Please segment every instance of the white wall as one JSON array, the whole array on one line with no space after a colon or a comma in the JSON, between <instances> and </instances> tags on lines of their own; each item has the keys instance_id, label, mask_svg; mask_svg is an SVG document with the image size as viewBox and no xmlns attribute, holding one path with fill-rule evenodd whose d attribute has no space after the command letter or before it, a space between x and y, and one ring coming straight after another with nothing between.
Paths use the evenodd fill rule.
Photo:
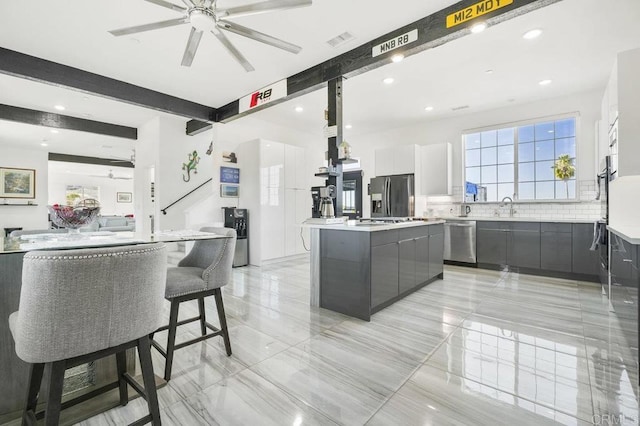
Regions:
<instances>
[{"instance_id":1,"label":"white wall","mask_svg":"<svg viewBox=\"0 0 640 426\"><path fill-rule=\"evenodd\" d=\"M116 197L117 192L126 192L133 193L134 189L133 180L117 179L111 179L107 177L109 169L113 170L114 176L120 176L126 172L128 174L133 174L133 169L114 168L109 168L104 166L95 166L97 172L91 173L98 176L77 175L60 170L55 170L59 167L51 167L49 171L48 192L48 204L52 204L56 203L61 204L65 203L67 185L73 185L94 186L99 188L100 192L100 199L101 215L121 215L134 214L134 203L118 203ZM70 163L56 162L63 167L67 167L71 170L78 164ZM106 177L98 177L102 174Z\"/></svg>"},{"instance_id":2,"label":"white wall","mask_svg":"<svg viewBox=\"0 0 640 426\"><path fill-rule=\"evenodd\" d=\"M4 228L13 227L21 227L26 230L29 229L48 229L48 215L46 206L48 201L47 187L48 185L48 153L40 150L34 150L22 149L11 146L3 145L0 138L0 148L1 152L0 161L0 167L6 167L32 169L36 169L36 176L35 199L31 200L6 199L7 203L25 203L32 200L37 206L14 207L0 206L0 232L4 237ZM6 201L4 199L0 199L0 204Z\"/></svg>"},{"instance_id":3,"label":"white wall","mask_svg":"<svg viewBox=\"0 0 640 426\"><path fill-rule=\"evenodd\" d=\"M352 156L360 158L364 173L363 182L364 189L363 217L369 217L370 211L369 198L366 194L366 186L374 175L374 152L376 148L386 147L401 144L414 144L423 145L446 142L450 142L453 147L453 186L462 186L463 173L462 152L462 133L467 130L483 127L497 125L572 112L579 112L577 150L577 180L594 180L596 175L595 164L595 130L594 126L600 115L600 102L603 92L596 90L559 98L553 98L537 102L468 114L441 120L429 121L419 125L393 129L380 133L349 136L349 142L352 146Z\"/></svg>"}]
</instances>

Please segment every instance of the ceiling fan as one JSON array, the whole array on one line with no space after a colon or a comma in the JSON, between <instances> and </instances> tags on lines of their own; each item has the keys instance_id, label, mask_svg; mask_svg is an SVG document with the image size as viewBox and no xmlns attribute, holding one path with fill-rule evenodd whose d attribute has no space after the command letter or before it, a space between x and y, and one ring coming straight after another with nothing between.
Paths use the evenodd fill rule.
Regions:
<instances>
[{"instance_id":1,"label":"ceiling fan","mask_svg":"<svg viewBox=\"0 0 640 426\"><path fill-rule=\"evenodd\" d=\"M192 27L183 56L181 65L189 67L192 63L204 31L211 32L243 67L247 72L254 71L254 68L236 47L232 44L223 31L228 31L287 51L296 54L300 52L302 48L296 45L230 21L228 20L245 16L312 5L312 0L268 0L241 6L224 9L217 8L217 0L182 0L186 7L180 6L165 0L145 0L145 1L182 13L183 17L109 31L113 36L120 36L185 24L190 24Z\"/></svg>"},{"instance_id":2,"label":"ceiling fan","mask_svg":"<svg viewBox=\"0 0 640 426\"><path fill-rule=\"evenodd\" d=\"M116 179L129 180L133 179L132 177L116 176L114 175L112 170L109 170L109 173L106 175L91 175L89 176L96 177L107 178L112 179Z\"/></svg>"}]
</instances>

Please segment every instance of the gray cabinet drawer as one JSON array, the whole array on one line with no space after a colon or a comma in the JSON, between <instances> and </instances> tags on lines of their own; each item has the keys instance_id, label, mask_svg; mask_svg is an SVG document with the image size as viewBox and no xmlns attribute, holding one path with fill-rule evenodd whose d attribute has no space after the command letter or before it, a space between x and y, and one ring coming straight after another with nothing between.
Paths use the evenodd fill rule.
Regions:
<instances>
[{"instance_id":1,"label":"gray cabinet drawer","mask_svg":"<svg viewBox=\"0 0 640 426\"><path fill-rule=\"evenodd\" d=\"M431 235L444 234L444 225L442 224L438 224L436 225L431 225L427 227L428 229L428 234Z\"/></svg>"},{"instance_id":2,"label":"gray cabinet drawer","mask_svg":"<svg viewBox=\"0 0 640 426\"><path fill-rule=\"evenodd\" d=\"M399 241L417 238L429 235L428 234L428 226L422 226L420 227L414 227L403 229L398 230L398 237Z\"/></svg>"},{"instance_id":3,"label":"gray cabinet drawer","mask_svg":"<svg viewBox=\"0 0 640 426\"><path fill-rule=\"evenodd\" d=\"M371 246L376 246L381 245L398 242L399 238L398 239L399 235L397 230L391 230L387 231L376 231L370 233L371 237Z\"/></svg>"},{"instance_id":4,"label":"gray cabinet drawer","mask_svg":"<svg viewBox=\"0 0 640 426\"><path fill-rule=\"evenodd\" d=\"M508 228L514 231L527 231L540 232L540 228L541 224L536 222L510 222L510 227Z\"/></svg>"},{"instance_id":5,"label":"gray cabinet drawer","mask_svg":"<svg viewBox=\"0 0 640 426\"><path fill-rule=\"evenodd\" d=\"M510 229L509 227L509 223L507 222L489 221L477 221L477 222L476 226L478 230L506 230Z\"/></svg>"},{"instance_id":6,"label":"gray cabinet drawer","mask_svg":"<svg viewBox=\"0 0 640 426\"><path fill-rule=\"evenodd\" d=\"M566 233L572 233L572 223L541 223L541 232Z\"/></svg>"}]
</instances>

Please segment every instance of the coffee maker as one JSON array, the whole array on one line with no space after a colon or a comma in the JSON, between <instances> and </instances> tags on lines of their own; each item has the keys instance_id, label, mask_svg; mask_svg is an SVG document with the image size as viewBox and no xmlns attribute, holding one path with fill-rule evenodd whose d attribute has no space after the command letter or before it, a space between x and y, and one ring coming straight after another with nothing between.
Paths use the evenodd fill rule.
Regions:
<instances>
[{"instance_id":1,"label":"coffee maker","mask_svg":"<svg viewBox=\"0 0 640 426\"><path fill-rule=\"evenodd\" d=\"M312 218L321 218L326 219L335 217L335 213L334 200L336 196L336 190L334 185L330 185L326 187L312 187L311 192L313 204L312 205Z\"/></svg>"},{"instance_id":2,"label":"coffee maker","mask_svg":"<svg viewBox=\"0 0 640 426\"><path fill-rule=\"evenodd\" d=\"M333 199L335 199L336 193L336 189L334 185L330 185L320 189L321 200L320 207L321 218L328 219L335 218L335 212Z\"/></svg>"}]
</instances>

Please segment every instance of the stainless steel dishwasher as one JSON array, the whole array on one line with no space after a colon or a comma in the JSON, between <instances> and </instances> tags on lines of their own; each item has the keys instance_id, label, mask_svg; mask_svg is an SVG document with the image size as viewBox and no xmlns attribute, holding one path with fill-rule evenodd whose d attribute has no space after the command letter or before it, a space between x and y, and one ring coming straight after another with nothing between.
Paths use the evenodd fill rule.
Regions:
<instances>
[{"instance_id":1,"label":"stainless steel dishwasher","mask_svg":"<svg viewBox=\"0 0 640 426\"><path fill-rule=\"evenodd\" d=\"M444 226L444 260L468 263L476 263L476 221L466 220L454 220L446 219Z\"/></svg>"}]
</instances>

